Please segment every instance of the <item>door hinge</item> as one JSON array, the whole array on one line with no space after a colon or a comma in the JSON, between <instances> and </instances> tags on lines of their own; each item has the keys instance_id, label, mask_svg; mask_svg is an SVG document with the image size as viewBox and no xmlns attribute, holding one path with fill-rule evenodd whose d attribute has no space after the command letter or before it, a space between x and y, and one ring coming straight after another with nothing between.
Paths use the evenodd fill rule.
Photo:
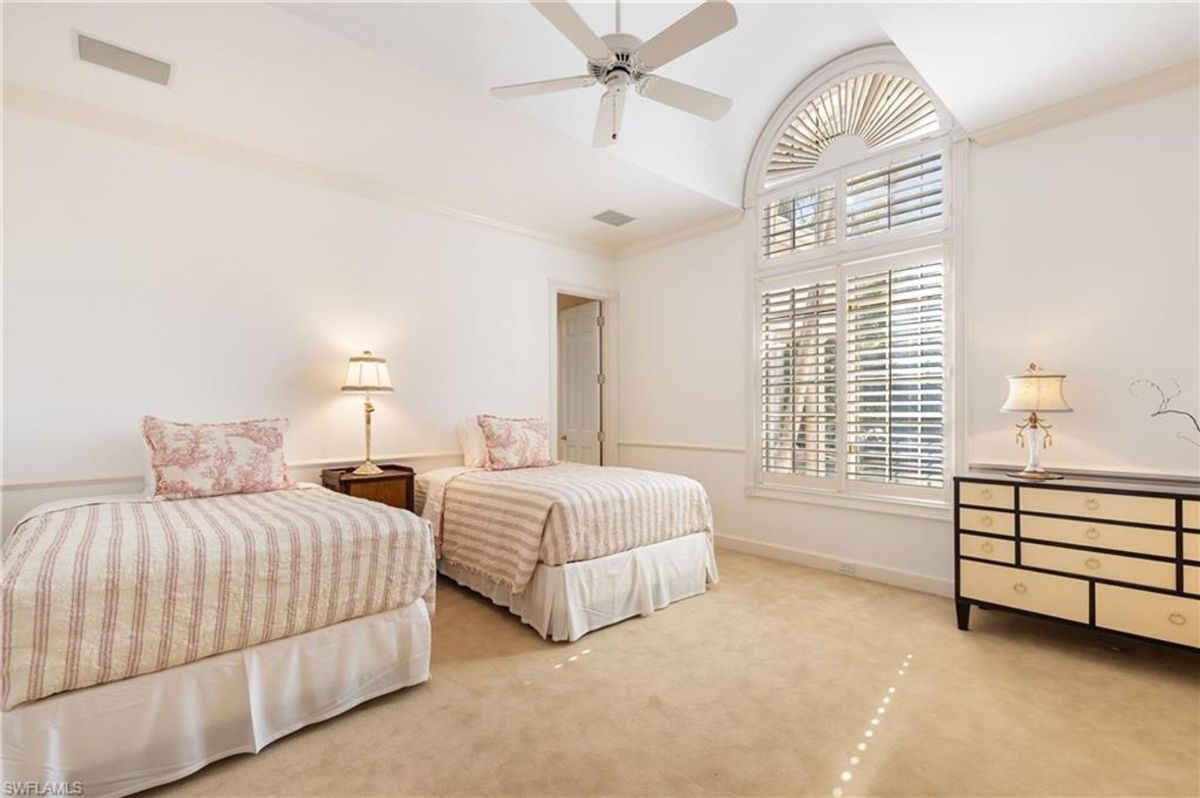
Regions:
<instances>
[{"instance_id":1,"label":"door hinge","mask_svg":"<svg viewBox=\"0 0 1200 798\"><path fill-rule=\"evenodd\" d=\"M604 431L598 431L597 436L597 441L600 443L604 443L606 437Z\"/></svg>"},{"instance_id":2,"label":"door hinge","mask_svg":"<svg viewBox=\"0 0 1200 798\"><path fill-rule=\"evenodd\" d=\"M597 383L601 385L606 384L606 374L602 372L597 375Z\"/></svg>"},{"instance_id":3,"label":"door hinge","mask_svg":"<svg viewBox=\"0 0 1200 798\"><path fill-rule=\"evenodd\" d=\"M596 322L597 326L602 327L605 325L605 317L602 315L597 315Z\"/></svg>"}]
</instances>

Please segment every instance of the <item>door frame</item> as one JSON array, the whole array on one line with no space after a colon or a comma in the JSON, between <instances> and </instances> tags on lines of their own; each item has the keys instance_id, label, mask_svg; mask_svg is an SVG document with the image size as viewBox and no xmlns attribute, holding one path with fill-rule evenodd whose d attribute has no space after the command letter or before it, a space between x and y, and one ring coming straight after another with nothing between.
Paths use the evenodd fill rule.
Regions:
<instances>
[{"instance_id":1,"label":"door frame","mask_svg":"<svg viewBox=\"0 0 1200 798\"><path fill-rule=\"evenodd\" d=\"M548 357L549 389L548 426L557 451L559 391L558 357L558 318L557 297L561 293L599 301L605 322L601 331L601 366L606 379L601 388L601 414L604 439L601 446L602 462L606 465L619 465L618 431L619 427L618 402L618 329L619 295L613 290L561 281L551 278L548 282Z\"/></svg>"}]
</instances>

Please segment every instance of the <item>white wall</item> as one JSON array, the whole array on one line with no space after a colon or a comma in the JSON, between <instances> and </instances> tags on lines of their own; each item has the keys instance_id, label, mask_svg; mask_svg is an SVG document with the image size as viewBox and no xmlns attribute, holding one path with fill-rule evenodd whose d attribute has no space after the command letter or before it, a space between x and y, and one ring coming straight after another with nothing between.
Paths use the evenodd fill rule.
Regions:
<instances>
[{"instance_id":1,"label":"white wall","mask_svg":"<svg viewBox=\"0 0 1200 798\"><path fill-rule=\"evenodd\" d=\"M1021 453L1013 448L1013 417L995 411L1004 398L1004 374L1020 373L1030 360L1067 374L1066 395L1075 412L1054 418L1054 444L1044 460L1064 467L1200 475L1200 449L1174 436L1187 428L1186 419L1150 418L1155 400L1130 396L1129 385L1134 379L1177 380L1183 390L1177 408L1200 414L1200 97L1194 87L994 147L974 147L971 166L970 267L966 283L967 296L970 457L975 462L1010 462Z\"/></svg>"},{"instance_id":2,"label":"white wall","mask_svg":"<svg viewBox=\"0 0 1200 798\"><path fill-rule=\"evenodd\" d=\"M1046 462L1090 469L1200 474L1198 451L1175 439L1170 420L1150 419L1126 391L1129 380L1139 376L1178 377L1185 391L1181 408L1200 410L1200 268L1197 193L1197 94L1193 88L988 149L972 147L967 263L961 265L967 334L961 354L967 373L967 462L1019 462L1023 453L1012 444L1012 417L996 411L1006 394L1003 374L1017 372L1031 359L1068 372L1068 394L1077 412L1063 417ZM855 561L861 570L884 569L888 577L909 584L946 589L953 570L950 522L745 496L745 452L750 406L746 388L753 350L749 317L750 231L755 220L746 218L741 226L625 259L620 263L622 456L626 464L683 471L702 480L713 498L719 533L809 554L797 559Z\"/></svg>"},{"instance_id":3,"label":"white wall","mask_svg":"<svg viewBox=\"0 0 1200 798\"><path fill-rule=\"evenodd\" d=\"M293 419L287 452L292 461L353 460L362 454L362 398L338 394L347 356L365 347L388 358L396 392L376 398L375 453L379 456L457 451L452 427L460 417L479 412L528 415L548 413L549 279L606 288L613 284L611 261L469 222L413 211L11 111L4 116L3 481L136 477L142 471L138 418L147 413L179 420L220 420L279 415ZM139 489L136 482L5 489L4 530L35 501L61 495Z\"/></svg>"}]
</instances>

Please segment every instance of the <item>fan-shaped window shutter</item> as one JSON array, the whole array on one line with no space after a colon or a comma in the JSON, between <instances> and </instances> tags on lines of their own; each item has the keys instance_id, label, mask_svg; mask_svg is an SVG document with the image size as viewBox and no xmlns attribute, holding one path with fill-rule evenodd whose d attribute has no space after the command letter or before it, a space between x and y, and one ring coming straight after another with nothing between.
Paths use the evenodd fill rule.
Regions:
<instances>
[{"instance_id":1,"label":"fan-shaped window shutter","mask_svg":"<svg viewBox=\"0 0 1200 798\"><path fill-rule=\"evenodd\" d=\"M848 479L930 487L942 487L945 469L944 338L944 274L940 259L918 265L873 272L848 278L846 289L846 467Z\"/></svg>"},{"instance_id":2,"label":"fan-shaped window shutter","mask_svg":"<svg viewBox=\"0 0 1200 798\"><path fill-rule=\"evenodd\" d=\"M830 280L765 291L761 295L761 468L766 473L830 478L835 475L837 454L837 284Z\"/></svg>"},{"instance_id":3,"label":"fan-shaped window shutter","mask_svg":"<svg viewBox=\"0 0 1200 798\"><path fill-rule=\"evenodd\" d=\"M814 168L831 142L842 136L858 136L869 151L874 152L938 131L942 124L937 109L931 98L914 81L896 75L881 73L859 74L830 87L802 107L784 130L772 153L767 167L766 182L772 184Z\"/></svg>"},{"instance_id":4,"label":"fan-shaped window shutter","mask_svg":"<svg viewBox=\"0 0 1200 798\"><path fill-rule=\"evenodd\" d=\"M846 237L851 239L905 227L940 218L943 212L943 180L942 153L938 150L897 162L850 177L845 185Z\"/></svg>"}]
</instances>

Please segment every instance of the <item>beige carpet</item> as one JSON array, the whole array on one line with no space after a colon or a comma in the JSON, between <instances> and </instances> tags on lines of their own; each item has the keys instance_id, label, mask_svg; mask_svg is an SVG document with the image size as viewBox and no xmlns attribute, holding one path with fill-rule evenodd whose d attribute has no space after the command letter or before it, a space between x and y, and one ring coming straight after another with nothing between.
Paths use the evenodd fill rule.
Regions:
<instances>
[{"instance_id":1,"label":"beige carpet","mask_svg":"<svg viewBox=\"0 0 1200 798\"><path fill-rule=\"evenodd\" d=\"M159 793L203 795L835 795L885 795L1194 796L1200 793L1200 655L1121 640L1119 650L1094 633L1003 613L975 611L972 632L957 632L950 600L728 552L719 553L722 582L709 593L587 636L575 644L548 644L501 609L443 581L439 588L431 682L380 699L275 743L258 755L227 759Z\"/></svg>"}]
</instances>

